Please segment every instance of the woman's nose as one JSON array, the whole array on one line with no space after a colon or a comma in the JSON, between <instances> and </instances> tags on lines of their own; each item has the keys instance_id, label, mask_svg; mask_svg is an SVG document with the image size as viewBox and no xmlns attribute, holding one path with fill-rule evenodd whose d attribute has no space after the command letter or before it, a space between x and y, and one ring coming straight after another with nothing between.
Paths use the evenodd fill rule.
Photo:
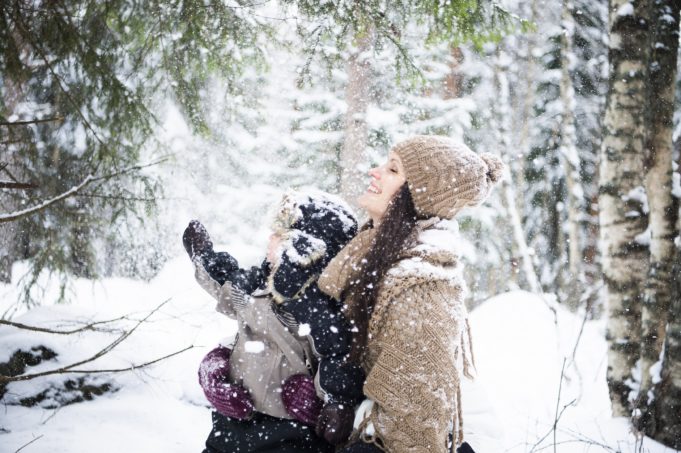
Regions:
<instances>
[{"instance_id":1,"label":"woman's nose","mask_svg":"<svg viewBox=\"0 0 681 453\"><path fill-rule=\"evenodd\" d=\"M376 179L380 179L380 172L378 168L377 167L369 170L368 175Z\"/></svg>"}]
</instances>

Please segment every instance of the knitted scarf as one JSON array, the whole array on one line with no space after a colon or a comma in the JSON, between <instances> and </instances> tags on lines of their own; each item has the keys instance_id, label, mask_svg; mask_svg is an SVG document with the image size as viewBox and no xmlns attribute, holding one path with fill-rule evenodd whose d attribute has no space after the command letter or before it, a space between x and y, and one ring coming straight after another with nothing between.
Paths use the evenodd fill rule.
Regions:
<instances>
[{"instance_id":1,"label":"knitted scarf","mask_svg":"<svg viewBox=\"0 0 681 453\"><path fill-rule=\"evenodd\" d=\"M364 228L334 257L324 270L318 280L318 287L328 295L340 302L343 290L348 287L350 282L356 280L363 270L362 258L365 256L374 242L376 230L373 228ZM344 300L344 310L346 311L355 301Z\"/></svg>"},{"instance_id":2,"label":"knitted scarf","mask_svg":"<svg viewBox=\"0 0 681 453\"><path fill-rule=\"evenodd\" d=\"M469 326L463 298L466 291L456 250L458 226L455 221L442 221L432 218L418 223L398 261L383 279L369 325L370 336L362 363L368 376L364 388L365 395L377 403L370 417L377 431L371 440L363 435L363 441L371 441L389 453L444 452L450 424L453 420L455 445L462 442L463 424L460 401L460 373L469 376L473 361ZM328 265L319 280L319 288L338 300L343 289L363 271L361 260L373 243L374 230L363 230ZM355 301L342 301L351 305Z\"/></svg>"}]
</instances>

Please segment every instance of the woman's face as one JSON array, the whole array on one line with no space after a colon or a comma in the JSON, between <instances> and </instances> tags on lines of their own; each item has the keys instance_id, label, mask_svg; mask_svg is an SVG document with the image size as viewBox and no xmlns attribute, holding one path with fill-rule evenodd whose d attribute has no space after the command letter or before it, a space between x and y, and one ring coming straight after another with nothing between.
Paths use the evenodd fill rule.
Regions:
<instances>
[{"instance_id":1,"label":"woman's face","mask_svg":"<svg viewBox=\"0 0 681 453\"><path fill-rule=\"evenodd\" d=\"M406 182L406 176L402 162L397 154L390 152L387 162L382 165L374 168L369 171L371 178L371 182L365 193L359 196L357 201L359 206L366 210L375 223L379 220L385 212L391 200L400 187Z\"/></svg>"}]
</instances>

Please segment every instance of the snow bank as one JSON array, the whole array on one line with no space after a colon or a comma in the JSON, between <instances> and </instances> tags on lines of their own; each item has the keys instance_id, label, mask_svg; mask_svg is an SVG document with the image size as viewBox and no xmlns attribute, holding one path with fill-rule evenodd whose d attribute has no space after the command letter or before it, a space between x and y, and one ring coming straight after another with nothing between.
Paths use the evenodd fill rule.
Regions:
<instances>
[{"instance_id":1,"label":"snow bank","mask_svg":"<svg viewBox=\"0 0 681 453\"><path fill-rule=\"evenodd\" d=\"M565 453L618 451L622 453L641 451L659 453L675 451L646 438L640 451L635 447L636 441L625 418L612 418L606 380L607 352L604 321L587 321L580 336L583 320L558 305L546 302L536 295L518 290L491 298L470 313L479 385L485 388L490 401L503 425L505 452L553 451L552 427L556 416L556 407L563 412L557 424L557 451ZM467 401L464 388L464 424L466 420L466 402L471 410L475 412L477 401Z\"/></svg>"},{"instance_id":2,"label":"snow bank","mask_svg":"<svg viewBox=\"0 0 681 453\"><path fill-rule=\"evenodd\" d=\"M190 261L183 256L169 262L157 278L146 284L126 279L108 279L94 285L85 281L76 282L76 296L73 304L36 308L15 321L59 328L73 325L73 320L90 321L129 314L130 319L115 323L113 327L128 328L168 297L169 302L110 354L82 367L90 369L130 366L165 355L191 345L195 348L151 367L127 373L97 375L98 382L111 382L118 390L88 401L55 409L6 405L0 420L0 453L13 452L35 439L22 452L32 453L151 452L200 452L211 426L210 410L197 380L198 366L204 355L219 343L227 344L235 331L235 323L213 311L214 303L195 283ZM568 405L558 423L557 452L634 451L635 440L625 419L611 419L605 376L607 362L603 321L586 322L573 363L571 358L583 320L555 305L556 315L539 296L523 292L512 292L492 298L471 312L478 377L475 384L465 383L463 395L465 429L471 442L476 442L475 434L505 431L502 451L523 452L552 449L553 435L539 442L552 429L563 361L567 359L558 408ZM24 332L4 326L0 328L1 355L4 361L15 348L44 344L59 353L57 359L43 363L30 371L48 370L91 355L117 337L117 332L86 332L78 335L62 336ZM65 378L53 376L9 385L12 400L35 393ZM645 438L643 451L659 453L672 452ZM488 416L489 408L480 409L485 391L497 417ZM0 293L8 292L8 287L0 287Z\"/></svg>"}]
</instances>

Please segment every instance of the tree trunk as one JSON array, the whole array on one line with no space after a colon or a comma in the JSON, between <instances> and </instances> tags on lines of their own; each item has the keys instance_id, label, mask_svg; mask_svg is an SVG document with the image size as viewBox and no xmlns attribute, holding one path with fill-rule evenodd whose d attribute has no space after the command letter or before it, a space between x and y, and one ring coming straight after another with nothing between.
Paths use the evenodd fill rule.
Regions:
<instances>
[{"instance_id":1,"label":"tree trunk","mask_svg":"<svg viewBox=\"0 0 681 453\"><path fill-rule=\"evenodd\" d=\"M664 341L669 309L672 301L672 268L675 250L674 239L678 234L675 230L678 213L674 210L672 192L672 156L673 142L672 138L678 44L679 10L681 3L677 0L654 0L652 18L654 26L651 53L649 99L656 104L650 111L648 131L646 164L647 170L645 181L649 207L650 253L650 265L642 309L641 372L640 406L643 413L640 426L651 438L656 436L654 405L648 406L657 395L653 394L653 376L650 368L660 360Z\"/></svg>"},{"instance_id":2,"label":"tree trunk","mask_svg":"<svg viewBox=\"0 0 681 453\"><path fill-rule=\"evenodd\" d=\"M671 302L666 333L661 381L655 390L655 428L654 439L676 450L681 450L681 289L678 281L674 283L676 290ZM681 258L677 257L675 269L677 276L681 271Z\"/></svg>"},{"instance_id":3,"label":"tree trunk","mask_svg":"<svg viewBox=\"0 0 681 453\"><path fill-rule=\"evenodd\" d=\"M516 197L512 171L510 171L510 161L508 153L512 148L509 141L510 129L509 122L512 116L510 106L508 81L505 75L509 67L500 67L499 48L497 48L496 60L494 66L494 80L498 96L495 104L494 121L496 125L494 129L497 135L498 148L502 151L502 159L507 166L508 170L501 182L502 197L509 221L512 228L515 248L521 259L524 276L531 292L538 294L542 292L540 284L535 271L516 202Z\"/></svg>"},{"instance_id":4,"label":"tree trunk","mask_svg":"<svg viewBox=\"0 0 681 453\"><path fill-rule=\"evenodd\" d=\"M20 259L20 248L17 244L22 243L20 225L14 222L4 224L0 222L0 282L11 283L12 271L13 264ZM0 179L6 180L15 178L21 182L27 182L25 173L18 163L20 156L12 147L17 145L9 145L1 143L3 141L11 142L16 140L23 141L25 132L24 125L17 128L0 127L0 149L11 150L2 154L0 158L0 166L4 166L4 170L0 170ZM22 99L21 82L4 77L4 95L1 104L4 108L3 115L9 118L13 113L16 107ZM0 198L0 213L7 213L17 211L21 206L15 194L8 196L6 191ZM16 43L21 43L19 36L15 34Z\"/></svg>"},{"instance_id":5,"label":"tree trunk","mask_svg":"<svg viewBox=\"0 0 681 453\"><path fill-rule=\"evenodd\" d=\"M681 448L681 311L679 285L673 278L681 269L674 244L675 238L679 236L679 223L678 200L672 196L673 122L677 61L678 57L680 0L654 0L652 15L654 27L650 74L650 99L657 105L651 110L649 128L646 185L650 210L650 268L642 313L641 374L641 403L642 415L639 426L647 435L675 449ZM656 370L661 364L660 382L656 381ZM657 363L663 351L664 343L664 354L662 364Z\"/></svg>"},{"instance_id":6,"label":"tree trunk","mask_svg":"<svg viewBox=\"0 0 681 453\"><path fill-rule=\"evenodd\" d=\"M609 15L610 36L609 45L610 74L601 151L599 194L600 247L602 255L609 316L606 336L608 343L608 364L607 377L614 416L628 416L630 412L629 395L632 390L626 381L633 381L632 372L637 360L640 347L640 304L648 269L648 246L636 236L642 237L647 225L647 211L643 188L645 131L645 119L649 50L648 42L649 8L647 1L611 0Z\"/></svg>"},{"instance_id":7,"label":"tree trunk","mask_svg":"<svg viewBox=\"0 0 681 453\"><path fill-rule=\"evenodd\" d=\"M451 58L449 66L450 70L444 81L444 99L455 99L463 97L463 88L464 76L460 69L461 64L464 60L464 56L461 47L457 46L451 48Z\"/></svg>"},{"instance_id":8,"label":"tree trunk","mask_svg":"<svg viewBox=\"0 0 681 453\"><path fill-rule=\"evenodd\" d=\"M520 131L517 144L519 152L524 157L521 159L515 159L509 163L509 168L512 178L515 182L516 187L525 188L525 169L523 164L526 162L525 157L530 154L530 129L533 122L533 109L535 102L537 80L536 73L537 59L535 55L535 51L537 47L537 33L533 32L529 32L524 36L527 40L526 53L526 65L524 69L524 80L525 80L521 115L515 129ZM515 199L516 209L518 213L523 213L525 209L525 190L520 190ZM536 24L538 17L537 0L532 0L530 4L529 15L529 20ZM526 237L523 227L523 237Z\"/></svg>"},{"instance_id":9,"label":"tree trunk","mask_svg":"<svg viewBox=\"0 0 681 453\"><path fill-rule=\"evenodd\" d=\"M576 145L577 140L575 127L574 110L575 95L570 72L570 61L573 56L572 49L572 31L575 27L569 0L563 0L561 19L562 30L561 37L561 71L560 94L562 106L560 159L565 172L567 191L568 249L569 277L566 282L567 286L565 290L568 294L568 303L573 309L577 309L584 287L583 258L583 243L581 223L581 219L584 208L584 194L580 174L580 160Z\"/></svg>"},{"instance_id":10,"label":"tree trunk","mask_svg":"<svg viewBox=\"0 0 681 453\"><path fill-rule=\"evenodd\" d=\"M354 205L356 199L368 186L368 179L360 166L365 162L368 131L367 129L366 112L369 100L369 80L370 62L368 56L368 52L370 48L370 35L365 31L362 36L356 36L357 47L352 51L347 64L348 79L345 93L347 107L345 118L345 137L340 156L341 169L340 186L340 193L343 198Z\"/></svg>"}]
</instances>

